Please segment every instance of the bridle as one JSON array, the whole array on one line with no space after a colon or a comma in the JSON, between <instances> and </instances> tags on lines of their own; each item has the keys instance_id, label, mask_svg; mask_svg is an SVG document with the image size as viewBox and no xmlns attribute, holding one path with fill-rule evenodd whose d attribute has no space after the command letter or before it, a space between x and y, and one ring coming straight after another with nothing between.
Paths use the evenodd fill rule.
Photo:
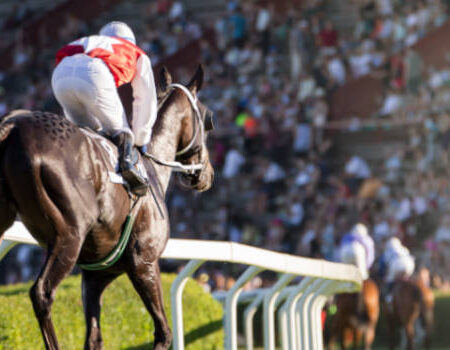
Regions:
<instances>
[{"instance_id":1,"label":"bridle","mask_svg":"<svg viewBox=\"0 0 450 350\"><path fill-rule=\"evenodd\" d=\"M176 88L180 89L187 97L194 112L194 125L197 124L193 135L188 145L176 153L176 157L180 157L186 154L193 149L195 143L199 134L200 136L201 144L199 152L201 152L204 145L204 136L205 132L202 118L198 106L198 98L192 94L189 89L182 85L177 83L173 83L167 86L172 89ZM183 164L178 161L170 161L160 160L155 156L144 151L143 155L158 164L164 166L171 167L173 171L191 175L203 169L204 165L203 163L191 164Z\"/></svg>"}]
</instances>

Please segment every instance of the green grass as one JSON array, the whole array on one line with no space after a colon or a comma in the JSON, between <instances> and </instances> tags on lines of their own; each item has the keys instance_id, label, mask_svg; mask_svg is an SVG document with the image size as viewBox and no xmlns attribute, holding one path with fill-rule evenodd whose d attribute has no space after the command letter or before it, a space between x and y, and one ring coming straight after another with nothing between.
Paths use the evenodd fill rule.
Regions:
<instances>
[{"instance_id":1,"label":"green grass","mask_svg":"<svg viewBox=\"0 0 450 350\"><path fill-rule=\"evenodd\" d=\"M136 350L151 349L151 344L153 337L153 323L143 304L126 277L122 276L106 290L104 296L101 322L104 344L104 348L109 350L122 349ZM28 349L39 350L44 348L38 325L34 315L28 294L31 283L0 288L0 350L15 350ZM186 285L183 296L185 337L186 349L195 350L220 349L223 343L222 316L222 306L199 287L192 279ZM53 319L61 348L66 350L83 349L85 329L82 307L79 277L68 277L58 289L52 311ZM170 285L176 276L163 274L162 279L166 312L171 325L170 304Z\"/></svg>"}]
</instances>

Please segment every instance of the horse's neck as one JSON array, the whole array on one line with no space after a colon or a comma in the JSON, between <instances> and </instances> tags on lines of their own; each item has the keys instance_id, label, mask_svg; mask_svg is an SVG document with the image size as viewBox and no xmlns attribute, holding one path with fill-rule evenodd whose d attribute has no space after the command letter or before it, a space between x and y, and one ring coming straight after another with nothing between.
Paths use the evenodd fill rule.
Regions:
<instances>
[{"instance_id":1,"label":"horse's neck","mask_svg":"<svg viewBox=\"0 0 450 350\"><path fill-rule=\"evenodd\" d=\"M177 107L171 106L165 110L164 115L159 115L153 129L149 152L162 161L171 161L175 160L176 153L178 145L178 137L181 125L179 121L176 120L178 114L170 110ZM170 167L157 165L155 162L154 164L158 178L165 194L169 183L172 170Z\"/></svg>"}]
</instances>

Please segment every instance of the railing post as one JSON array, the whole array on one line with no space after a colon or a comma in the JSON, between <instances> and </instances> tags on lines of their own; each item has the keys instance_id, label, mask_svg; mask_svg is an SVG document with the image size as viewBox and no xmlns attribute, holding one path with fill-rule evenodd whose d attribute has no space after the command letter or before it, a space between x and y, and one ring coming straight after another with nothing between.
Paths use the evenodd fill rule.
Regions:
<instances>
[{"instance_id":1,"label":"railing post","mask_svg":"<svg viewBox=\"0 0 450 350\"><path fill-rule=\"evenodd\" d=\"M284 288L287 284L291 282L295 275L289 274L284 274L275 284L264 297L263 314L263 324L264 344L265 350L275 350L275 324L274 320L275 304L276 300L280 293L280 290Z\"/></svg>"},{"instance_id":2,"label":"railing post","mask_svg":"<svg viewBox=\"0 0 450 350\"><path fill-rule=\"evenodd\" d=\"M265 292L262 291L252 302L249 306L245 309L244 314L245 332L246 350L253 350L254 346L253 337L253 318L259 306L262 302L264 298Z\"/></svg>"},{"instance_id":3,"label":"railing post","mask_svg":"<svg viewBox=\"0 0 450 350\"><path fill-rule=\"evenodd\" d=\"M173 333L173 350L184 350L184 342L183 319L182 296L183 290L186 283L188 279L204 262L204 260L191 260L183 269L178 275L172 284L170 292L171 296L172 329Z\"/></svg>"},{"instance_id":4,"label":"railing post","mask_svg":"<svg viewBox=\"0 0 450 350\"><path fill-rule=\"evenodd\" d=\"M334 288L339 282L331 280L325 280L321 285L314 293L308 306L308 313L309 339L309 343L308 348L313 349L322 350L323 348L322 330L321 319L321 314L322 308L327 298L327 296L331 294Z\"/></svg>"},{"instance_id":5,"label":"railing post","mask_svg":"<svg viewBox=\"0 0 450 350\"><path fill-rule=\"evenodd\" d=\"M245 271L238 279L228 293L227 292L225 307L225 350L237 350L237 302L239 295L242 290L243 285L263 270L262 268L254 266L249 266Z\"/></svg>"},{"instance_id":6,"label":"railing post","mask_svg":"<svg viewBox=\"0 0 450 350\"><path fill-rule=\"evenodd\" d=\"M321 279L317 279L308 287L300 298L298 303L298 307L300 312L300 317L299 317L297 326L301 334L300 338L297 338L298 344L298 348L301 350L310 350L308 344L307 338L309 335L309 325L308 320L307 309L314 292L327 280Z\"/></svg>"},{"instance_id":7,"label":"railing post","mask_svg":"<svg viewBox=\"0 0 450 350\"><path fill-rule=\"evenodd\" d=\"M279 311L279 319L285 319L287 324L285 328L280 328L282 344L282 350L296 350L297 334L300 330L296 325L296 320L295 315L296 305L303 292L309 285L315 281L315 278L311 277L304 277L301 281L292 291L289 295L286 301ZM279 327L282 327L281 323Z\"/></svg>"}]
</instances>

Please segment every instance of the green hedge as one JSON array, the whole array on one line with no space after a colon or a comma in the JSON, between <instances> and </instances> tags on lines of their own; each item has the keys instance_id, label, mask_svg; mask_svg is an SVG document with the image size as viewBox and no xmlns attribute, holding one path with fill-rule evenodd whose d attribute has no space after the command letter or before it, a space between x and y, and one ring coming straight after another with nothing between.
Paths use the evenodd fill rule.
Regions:
<instances>
[{"instance_id":1,"label":"green hedge","mask_svg":"<svg viewBox=\"0 0 450 350\"><path fill-rule=\"evenodd\" d=\"M143 304L126 277L122 276L107 289L104 295L101 322L105 349L127 349L131 350L150 349L153 337L153 323ZM44 349L39 327L34 315L28 293L32 283L28 283L0 288L0 350ZM191 280L186 285L183 296L185 337L186 349L194 350L219 349L223 347L222 306L202 289L198 284ZM52 311L53 320L61 348L67 350L83 348L85 328L81 297L80 280L79 276L67 278L58 289ZM166 312L171 325L170 302L170 286L176 275L163 274L162 279Z\"/></svg>"}]
</instances>

